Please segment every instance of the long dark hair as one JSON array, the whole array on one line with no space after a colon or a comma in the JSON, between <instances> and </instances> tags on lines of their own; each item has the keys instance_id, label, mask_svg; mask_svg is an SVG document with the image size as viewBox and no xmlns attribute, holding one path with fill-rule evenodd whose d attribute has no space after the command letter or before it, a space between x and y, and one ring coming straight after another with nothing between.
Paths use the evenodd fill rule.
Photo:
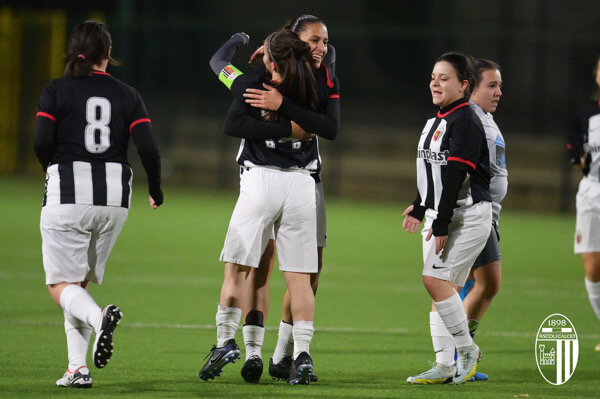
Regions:
<instances>
[{"instance_id":1,"label":"long dark hair","mask_svg":"<svg viewBox=\"0 0 600 399\"><path fill-rule=\"evenodd\" d=\"M281 81L277 83L277 89L283 95L295 101L298 105L312 109L316 109L318 100L316 86L316 82L311 61L311 52L310 45L300 40L296 34L289 30L285 29L281 29L270 34L265 41L265 50L270 61L275 63L277 67L277 71L281 76Z\"/></svg>"},{"instance_id":2,"label":"long dark hair","mask_svg":"<svg viewBox=\"0 0 600 399\"><path fill-rule=\"evenodd\" d=\"M313 15L303 14L296 17L287 23L282 29L287 29L293 32L298 33L302 32L306 27L306 25L314 23L318 23L325 24L321 19Z\"/></svg>"},{"instance_id":3,"label":"long dark hair","mask_svg":"<svg viewBox=\"0 0 600 399\"><path fill-rule=\"evenodd\" d=\"M107 56L111 65L120 65L117 61L110 56L110 49L112 45L111 35L105 25L96 21L88 20L77 24L70 35L66 59L67 61L64 72L64 76L68 78L78 78L90 76L93 65L99 65Z\"/></svg>"},{"instance_id":4,"label":"long dark hair","mask_svg":"<svg viewBox=\"0 0 600 399\"><path fill-rule=\"evenodd\" d=\"M455 52L447 52L438 58L436 62L440 62L444 61L450 63L455 71L460 82L464 81L468 81L468 86L464 93L464 97L468 99L474 86L475 76L473 66L472 58L461 53Z\"/></svg>"}]
</instances>

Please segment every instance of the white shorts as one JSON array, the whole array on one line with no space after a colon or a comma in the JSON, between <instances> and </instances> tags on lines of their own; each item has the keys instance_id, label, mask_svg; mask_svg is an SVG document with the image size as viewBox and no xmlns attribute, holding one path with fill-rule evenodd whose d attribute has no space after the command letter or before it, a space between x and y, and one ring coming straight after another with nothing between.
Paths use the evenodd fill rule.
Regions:
<instances>
[{"instance_id":1,"label":"white shorts","mask_svg":"<svg viewBox=\"0 0 600 399\"><path fill-rule=\"evenodd\" d=\"M429 209L426 213L426 221L422 230L423 242L423 254L424 266L422 274L450 282L459 286L463 286L473 263L484 247L489 236L492 223L492 210L490 202L480 202L467 207L454 209L453 217L448 229L448 240L444 248L439 255L435 255L435 235L429 241L425 241L435 217Z\"/></svg>"},{"instance_id":2,"label":"white shorts","mask_svg":"<svg viewBox=\"0 0 600 399\"><path fill-rule=\"evenodd\" d=\"M285 271L308 273L316 273L318 269L317 262L315 187L315 181L309 174L302 171L285 171L261 167L253 167L244 171L241 177L239 197L232 215L220 260L257 268L268 241L274 234L277 245L280 270Z\"/></svg>"},{"instance_id":3,"label":"white shorts","mask_svg":"<svg viewBox=\"0 0 600 399\"><path fill-rule=\"evenodd\" d=\"M100 284L102 283L106 261L128 216L129 209L120 207L73 204L61 204L57 205L47 205L42 208L40 222L42 241L43 263L46 276L46 284L54 284L62 282L81 282L85 280Z\"/></svg>"},{"instance_id":4,"label":"white shorts","mask_svg":"<svg viewBox=\"0 0 600 399\"><path fill-rule=\"evenodd\" d=\"M574 240L574 253L583 253L600 252L600 183L591 181L587 178L583 178L580 183L576 198L576 207L577 211L576 220L576 230Z\"/></svg>"},{"instance_id":5,"label":"white shorts","mask_svg":"<svg viewBox=\"0 0 600 399\"><path fill-rule=\"evenodd\" d=\"M327 237L327 231L326 212L325 201L324 197L323 184L320 182L315 184L316 203L317 243L317 247L326 247Z\"/></svg>"}]
</instances>

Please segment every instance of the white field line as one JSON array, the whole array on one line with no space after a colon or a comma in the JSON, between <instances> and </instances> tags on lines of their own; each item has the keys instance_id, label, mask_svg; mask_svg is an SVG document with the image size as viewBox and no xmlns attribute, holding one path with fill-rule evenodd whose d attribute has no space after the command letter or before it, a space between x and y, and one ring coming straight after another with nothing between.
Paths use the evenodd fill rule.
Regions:
<instances>
[{"instance_id":1,"label":"white field line","mask_svg":"<svg viewBox=\"0 0 600 399\"><path fill-rule=\"evenodd\" d=\"M315 327L316 331L336 333L378 334L400 335L404 334L417 333L413 331L403 328L390 328L376 329L345 327ZM166 329L185 330L212 330L216 329L215 325L177 324L158 324L136 323L121 324L123 327L136 328ZM536 333L501 331L486 331L481 334L484 335L512 338L536 338ZM59 322L45 322L21 320L13 321L1 321L0 325L6 325L57 326L61 326L65 323ZM600 334L578 334L578 338L593 339L600 339ZM266 331L277 331L279 327L273 326L265 326Z\"/></svg>"}]
</instances>

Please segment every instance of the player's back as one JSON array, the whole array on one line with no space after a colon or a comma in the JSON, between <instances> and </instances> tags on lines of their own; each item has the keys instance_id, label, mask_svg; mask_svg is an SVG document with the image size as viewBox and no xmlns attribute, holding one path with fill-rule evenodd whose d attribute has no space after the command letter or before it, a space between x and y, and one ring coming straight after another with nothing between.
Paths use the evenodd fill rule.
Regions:
<instances>
[{"instance_id":1,"label":"player's back","mask_svg":"<svg viewBox=\"0 0 600 399\"><path fill-rule=\"evenodd\" d=\"M51 81L45 86L40 100L38 116L50 119L55 123L55 149L47 171L48 177L44 204L61 204L70 203L129 207L131 188L132 171L128 164L127 153L130 131L137 123L150 122L143 101L136 90L114 78L105 72L93 71L91 76L80 78L64 78Z\"/></svg>"},{"instance_id":2,"label":"player's back","mask_svg":"<svg viewBox=\"0 0 600 399\"><path fill-rule=\"evenodd\" d=\"M148 117L142 100L136 90L103 72L93 71L91 77L77 78L64 78L51 81L45 88L40 101L40 112L49 114L56 120L56 149L51 164L75 161L98 161L127 163L127 152L130 128L135 122Z\"/></svg>"}]
</instances>

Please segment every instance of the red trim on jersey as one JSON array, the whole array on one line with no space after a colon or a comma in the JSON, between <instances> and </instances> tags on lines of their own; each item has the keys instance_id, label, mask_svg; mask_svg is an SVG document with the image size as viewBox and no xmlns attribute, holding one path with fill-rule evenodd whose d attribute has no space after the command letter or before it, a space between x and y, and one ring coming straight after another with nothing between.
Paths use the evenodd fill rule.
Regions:
<instances>
[{"instance_id":1,"label":"red trim on jersey","mask_svg":"<svg viewBox=\"0 0 600 399\"><path fill-rule=\"evenodd\" d=\"M102 75L111 76L111 75L105 72L93 70L92 69L91 73L94 74Z\"/></svg>"},{"instance_id":2,"label":"red trim on jersey","mask_svg":"<svg viewBox=\"0 0 600 399\"><path fill-rule=\"evenodd\" d=\"M447 161L454 161L461 162L466 164L475 170L476 169L476 165L469 161L458 157L449 157L448 156Z\"/></svg>"},{"instance_id":3,"label":"red trim on jersey","mask_svg":"<svg viewBox=\"0 0 600 399\"><path fill-rule=\"evenodd\" d=\"M330 88L332 88L334 87L334 83L330 80L329 72L327 68L324 64L321 64L321 68L325 69L326 74L327 84Z\"/></svg>"},{"instance_id":4,"label":"red trim on jersey","mask_svg":"<svg viewBox=\"0 0 600 399\"><path fill-rule=\"evenodd\" d=\"M439 118L443 118L445 117L457 109L461 108L468 105L468 102L466 102L456 106L450 110L443 114L441 114L441 111L438 111L437 115Z\"/></svg>"},{"instance_id":5,"label":"red trim on jersey","mask_svg":"<svg viewBox=\"0 0 600 399\"><path fill-rule=\"evenodd\" d=\"M42 116L50 119L55 122L57 121L55 116L52 115L48 113L44 112L39 112L36 114L36 118L38 116Z\"/></svg>"},{"instance_id":6,"label":"red trim on jersey","mask_svg":"<svg viewBox=\"0 0 600 399\"><path fill-rule=\"evenodd\" d=\"M132 130L137 124L138 124L146 122L151 123L151 120L148 118L141 118L131 123L130 128L130 134Z\"/></svg>"},{"instance_id":7,"label":"red trim on jersey","mask_svg":"<svg viewBox=\"0 0 600 399\"><path fill-rule=\"evenodd\" d=\"M333 94L328 97L330 98L338 98L339 100L340 96L339 94Z\"/></svg>"}]
</instances>

